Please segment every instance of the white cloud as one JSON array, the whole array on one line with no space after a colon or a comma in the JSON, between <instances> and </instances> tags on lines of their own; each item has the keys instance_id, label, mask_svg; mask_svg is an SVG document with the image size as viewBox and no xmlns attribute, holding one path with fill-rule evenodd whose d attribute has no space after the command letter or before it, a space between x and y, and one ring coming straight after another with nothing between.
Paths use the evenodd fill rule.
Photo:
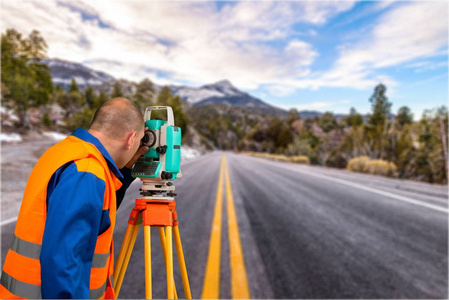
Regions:
<instances>
[{"instance_id":1,"label":"white cloud","mask_svg":"<svg viewBox=\"0 0 449 300\"><path fill-rule=\"evenodd\" d=\"M384 68L396 66L419 59L443 55L447 55L448 31L448 2L423 2L415 1L399 5L386 12L377 22L370 33L364 38L353 45L347 45L340 47L340 56L329 70L319 74L313 73L304 80L293 80L291 84L299 88L319 89L321 87L349 87L359 89L368 89L381 82L393 87L398 85L398 81L384 73Z\"/></svg>"},{"instance_id":2,"label":"white cloud","mask_svg":"<svg viewBox=\"0 0 449 300\"><path fill-rule=\"evenodd\" d=\"M64 2L55 0L37 1L10 0L2 2L2 32L7 28L14 28L25 34L36 28L42 33L49 46L49 56L85 63L91 67L111 74L116 77L138 81L146 77L163 84L183 82L198 85L229 78L239 88L256 89L264 85L270 93L278 95L289 95L297 89L318 89L322 87L346 87L360 89L370 89L381 81L392 87L397 84L396 79L384 73L385 68L427 59L440 55L447 55L447 2L394 2L376 3L376 9L384 11L382 15L362 39L355 43L338 47L340 55L327 71L313 72L312 65L320 56L312 44L298 38L297 32L292 28L294 24L303 23L315 26L314 33L331 18L353 7L354 1L244 2L227 2L219 9L215 2L165 1L98 1L76 0ZM275 46L270 42L280 42L283 46ZM81 11L90 18L83 19Z\"/></svg>"},{"instance_id":3,"label":"white cloud","mask_svg":"<svg viewBox=\"0 0 449 300\"><path fill-rule=\"evenodd\" d=\"M31 1L11 0L2 2L2 28L14 28L26 34L37 28L49 44L48 56L86 63L91 66L119 78L139 80L146 76L158 82L189 82L193 84L203 84L227 78L240 88L254 89L263 84L277 83L309 74L311 65L318 55L312 45L298 39L287 42L284 48L273 46L266 42L288 39L292 25L297 23L324 24L328 19L354 6L352 1L294 2L229 2L219 9L215 2L159 1L155 2L141 1L89 1L85 0L61 1Z\"/></svg>"}]
</instances>

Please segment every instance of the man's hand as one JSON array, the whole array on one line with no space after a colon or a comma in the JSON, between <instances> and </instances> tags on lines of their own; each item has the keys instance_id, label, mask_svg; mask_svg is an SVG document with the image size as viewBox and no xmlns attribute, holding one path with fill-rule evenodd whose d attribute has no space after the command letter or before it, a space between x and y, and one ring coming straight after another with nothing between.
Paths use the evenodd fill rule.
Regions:
<instances>
[{"instance_id":1,"label":"man's hand","mask_svg":"<svg viewBox=\"0 0 449 300\"><path fill-rule=\"evenodd\" d=\"M138 149L132 158L125 166L126 168L131 169L134 164L135 164L139 157L149 150L149 147L145 146L143 146Z\"/></svg>"}]
</instances>

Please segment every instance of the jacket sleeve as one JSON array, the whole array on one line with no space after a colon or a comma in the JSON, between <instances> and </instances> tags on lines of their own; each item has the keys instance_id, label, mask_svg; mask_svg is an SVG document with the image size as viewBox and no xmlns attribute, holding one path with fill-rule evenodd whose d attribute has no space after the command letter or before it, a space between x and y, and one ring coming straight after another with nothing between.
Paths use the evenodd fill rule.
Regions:
<instances>
[{"instance_id":1,"label":"jacket sleeve","mask_svg":"<svg viewBox=\"0 0 449 300\"><path fill-rule=\"evenodd\" d=\"M89 172L77 172L76 163L71 163L60 175L50 195L47 199L47 217L44 231L40 258L41 266L41 286L43 298L71 298L84 299L89 298L89 292L91 265L101 222L105 186L105 182Z\"/></svg>"},{"instance_id":2,"label":"jacket sleeve","mask_svg":"<svg viewBox=\"0 0 449 300\"><path fill-rule=\"evenodd\" d=\"M131 176L131 170L126 167L120 169L120 173L123 175L123 178L119 180L123 183L120 189L116 191L117 206L117 210L118 209L124 198L126 191L130 185L130 184L136 179Z\"/></svg>"}]
</instances>

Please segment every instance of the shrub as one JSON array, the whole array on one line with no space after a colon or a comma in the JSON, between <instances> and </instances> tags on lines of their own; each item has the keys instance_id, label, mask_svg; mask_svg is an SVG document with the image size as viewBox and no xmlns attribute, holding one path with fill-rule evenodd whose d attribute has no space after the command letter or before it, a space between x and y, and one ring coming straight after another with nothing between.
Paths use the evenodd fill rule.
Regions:
<instances>
[{"instance_id":1,"label":"shrub","mask_svg":"<svg viewBox=\"0 0 449 300\"><path fill-rule=\"evenodd\" d=\"M380 160L371 160L366 163L364 167L364 172L375 175L380 175L384 176L395 177L397 174L397 168L395 164L394 163L382 160L378 159Z\"/></svg>"},{"instance_id":2,"label":"shrub","mask_svg":"<svg viewBox=\"0 0 449 300\"><path fill-rule=\"evenodd\" d=\"M310 161L308 157L307 156L297 155L299 156L294 156L290 157L290 161L294 163L301 164L310 164Z\"/></svg>"},{"instance_id":3,"label":"shrub","mask_svg":"<svg viewBox=\"0 0 449 300\"><path fill-rule=\"evenodd\" d=\"M291 162L301 164L309 164L310 162L308 157L306 156L292 156L290 157L285 155L256 152L243 152L241 153L256 157L268 159L277 161L286 162Z\"/></svg>"},{"instance_id":4,"label":"shrub","mask_svg":"<svg viewBox=\"0 0 449 300\"><path fill-rule=\"evenodd\" d=\"M350 160L346 168L351 171L356 172L368 173L374 175L379 175L393 177L397 177L397 168L394 163L382 160L381 159L373 160L366 156L362 156L360 157L354 158Z\"/></svg>"},{"instance_id":5,"label":"shrub","mask_svg":"<svg viewBox=\"0 0 449 300\"><path fill-rule=\"evenodd\" d=\"M365 172L365 164L371 159L367 156L359 156L361 157L357 157L350 160L347 165L347 169L354 172Z\"/></svg>"}]
</instances>

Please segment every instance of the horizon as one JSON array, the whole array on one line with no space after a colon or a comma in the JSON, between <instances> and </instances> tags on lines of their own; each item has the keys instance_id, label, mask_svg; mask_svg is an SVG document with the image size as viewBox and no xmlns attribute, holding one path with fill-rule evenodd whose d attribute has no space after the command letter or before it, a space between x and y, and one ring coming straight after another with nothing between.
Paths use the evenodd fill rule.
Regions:
<instances>
[{"instance_id":1,"label":"horizon","mask_svg":"<svg viewBox=\"0 0 449 300\"><path fill-rule=\"evenodd\" d=\"M40 31L48 45L48 56L78 63L113 76L136 82L146 77L159 85L182 85L197 87L228 79L235 87L273 106L282 108L347 114L352 106L361 114L367 114L372 109L369 100L376 85L383 82L387 87L387 96L393 104L391 113L396 114L400 106L409 106L417 121L425 110L447 105L448 93L448 4L444 1L385 1L271 2L184 2L156 2L118 1L112 6L102 1L96 3L64 1L2 1L2 31L12 27L27 36L33 29Z\"/></svg>"}]
</instances>

